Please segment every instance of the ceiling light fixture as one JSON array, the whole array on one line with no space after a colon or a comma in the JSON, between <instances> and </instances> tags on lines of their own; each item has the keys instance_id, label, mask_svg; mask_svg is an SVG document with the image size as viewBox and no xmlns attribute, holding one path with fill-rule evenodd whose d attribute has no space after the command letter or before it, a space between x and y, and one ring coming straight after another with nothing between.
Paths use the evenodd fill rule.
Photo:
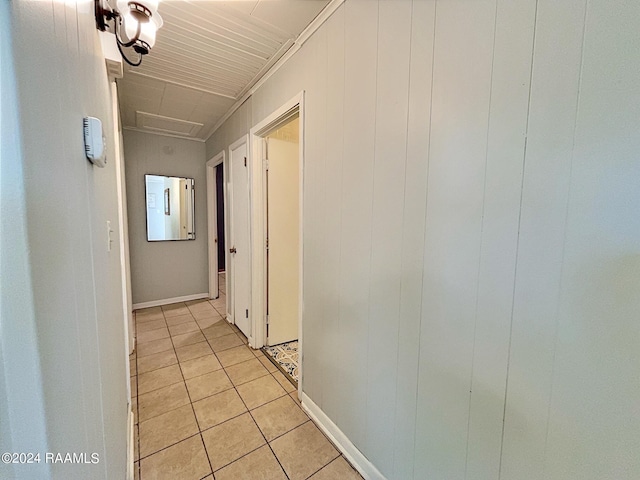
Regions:
<instances>
[{"instance_id":1,"label":"ceiling light fixture","mask_svg":"<svg viewBox=\"0 0 640 480\"><path fill-rule=\"evenodd\" d=\"M150 49L155 45L156 31L163 26L163 21L158 12L158 0L117 0L117 8L111 8L107 0L94 0L96 23L98 29L102 31L110 30L115 35L118 48L124 59L130 66L137 66L141 64L143 56L149 53ZM124 52L124 48L132 48L138 55L138 59L134 61L130 60ZM122 34L124 30L124 39ZM113 24L109 24L112 20Z\"/></svg>"}]
</instances>

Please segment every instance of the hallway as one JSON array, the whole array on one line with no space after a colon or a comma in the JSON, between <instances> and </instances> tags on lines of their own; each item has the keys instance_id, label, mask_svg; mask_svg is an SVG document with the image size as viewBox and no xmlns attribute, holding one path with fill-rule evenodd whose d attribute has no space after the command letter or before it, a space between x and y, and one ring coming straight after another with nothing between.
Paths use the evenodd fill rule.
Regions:
<instances>
[{"instance_id":1,"label":"hallway","mask_svg":"<svg viewBox=\"0 0 640 480\"><path fill-rule=\"evenodd\" d=\"M0 480L298 479L451 480L640 480L640 240L640 47L640 1L609 0L451 1L427 0L0 0L0 359ZM269 276L284 280L270 265L277 248L268 203L277 160L264 136L298 114L298 202L287 201L278 213L298 220L298 256L297 335L280 338ZM245 338L256 348L301 339L300 388L296 391L262 352L249 349ZM216 297L223 236L225 264L237 283L225 290L232 312ZM47 462L47 452L66 457L63 462ZM218 218L226 221L224 235L217 230ZM222 183L212 167L222 164ZM283 298L297 290L284 285Z\"/></svg>"},{"instance_id":2,"label":"hallway","mask_svg":"<svg viewBox=\"0 0 640 480\"><path fill-rule=\"evenodd\" d=\"M131 384L135 417L135 478L144 480L157 479L187 480L264 479L318 480L341 479L349 480L361 478L300 408L295 389L262 353L246 347L246 339L235 326L229 325L223 318L224 298L223 294L220 299L212 301L201 300L145 309L136 312L137 349L131 356Z\"/></svg>"}]
</instances>

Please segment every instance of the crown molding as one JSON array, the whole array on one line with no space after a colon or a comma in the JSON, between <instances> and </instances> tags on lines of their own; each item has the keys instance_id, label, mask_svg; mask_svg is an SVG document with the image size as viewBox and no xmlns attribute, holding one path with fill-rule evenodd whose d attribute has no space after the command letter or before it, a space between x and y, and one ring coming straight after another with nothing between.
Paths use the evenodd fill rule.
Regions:
<instances>
[{"instance_id":1,"label":"crown molding","mask_svg":"<svg viewBox=\"0 0 640 480\"><path fill-rule=\"evenodd\" d=\"M284 65L325 22L346 0L332 0L299 35L293 44L278 60L249 90L244 93L218 121L206 137L205 141L208 141L211 137L239 107L251 96L274 74Z\"/></svg>"}]
</instances>

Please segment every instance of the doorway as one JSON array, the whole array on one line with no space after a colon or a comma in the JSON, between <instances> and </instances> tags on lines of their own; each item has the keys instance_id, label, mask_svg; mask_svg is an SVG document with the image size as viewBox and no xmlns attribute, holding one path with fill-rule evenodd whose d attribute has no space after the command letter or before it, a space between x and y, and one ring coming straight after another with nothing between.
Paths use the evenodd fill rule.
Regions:
<instances>
[{"instance_id":1,"label":"doorway","mask_svg":"<svg viewBox=\"0 0 640 480\"><path fill-rule=\"evenodd\" d=\"M225 222L226 218L225 209L226 205L224 191L224 163L220 163L215 168L216 198L216 222L217 240L218 274L224 274L226 263ZM218 288L218 294L224 290L224 286L219 281Z\"/></svg>"},{"instance_id":2,"label":"doorway","mask_svg":"<svg viewBox=\"0 0 640 480\"><path fill-rule=\"evenodd\" d=\"M229 168L224 150L206 162L208 243L209 283L209 299L216 299L220 303L216 306L225 311L228 319L229 310L225 295L227 290L225 282L225 273L220 274L221 267L223 272L228 261L225 252L225 246L228 229L228 215L226 214L227 194L225 182Z\"/></svg>"},{"instance_id":3,"label":"doorway","mask_svg":"<svg viewBox=\"0 0 640 480\"><path fill-rule=\"evenodd\" d=\"M252 325L250 313L251 291L250 287L251 277L251 266L249 218L249 177L247 161L247 143L245 136L230 146L230 167L231 231L228 253L231 276L229 280L232 294L229 306L232 311L233 321L240 330L248 339L252 338Z\"/></svg>"},{"instance_id":4,"label":"doorway","mask_svg":"<svg viewBox=\"0 0 640 480\"><path fill-rule=\"evenodd\" d=\"M266 285L266 310L267 314L266 339L266 346L277 345L298 340L298 323L299 301L297 293L299 289L300 215L299 179L300 175L299 142L299 116L296 111L293 117L264 137L265 167L265 187L266 201L265 224L267 242L266 255L267 280Z\"/></svg>"},{"instance_id":5,"label":"doorway","mask_svg":"<svg viewBox=\"0 0 640 480\"><path fill-rule=\"evenodd\" d=\"M286 356L285 363L277 366L293 377L300 390L302 383L302 365L298 363L298 358L302 358L302 297L303 285L302 243L303 234L302 223L304 150L303 103L304 94L300 93L260 123L251 129L252 161L252 226L253 250L252 265L253 279L252 290L254 318L256 322L254 329L254 348L265 347L265 352L281 359Z\"/></svg>"}]
</instances>

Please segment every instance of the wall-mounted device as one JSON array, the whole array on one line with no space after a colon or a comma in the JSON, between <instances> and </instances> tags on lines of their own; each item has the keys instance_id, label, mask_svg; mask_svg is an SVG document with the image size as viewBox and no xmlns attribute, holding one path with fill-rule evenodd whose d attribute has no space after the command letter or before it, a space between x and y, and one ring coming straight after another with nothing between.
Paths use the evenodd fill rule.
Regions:
<instances>
[{"instance_id":1,"label":"wall-mounted device","mask_svg":"<svg viewBox=\"0 0 640 480\"><path fill-rule=\"evenodd\" d=\"M100 120L94 117L85 117L83 120L85 148L85 152L88 159L95 165L101 168L105 167L106 163L105 146L106 142L102 132L102 124Z\"/></svg>"}]
</instances>

